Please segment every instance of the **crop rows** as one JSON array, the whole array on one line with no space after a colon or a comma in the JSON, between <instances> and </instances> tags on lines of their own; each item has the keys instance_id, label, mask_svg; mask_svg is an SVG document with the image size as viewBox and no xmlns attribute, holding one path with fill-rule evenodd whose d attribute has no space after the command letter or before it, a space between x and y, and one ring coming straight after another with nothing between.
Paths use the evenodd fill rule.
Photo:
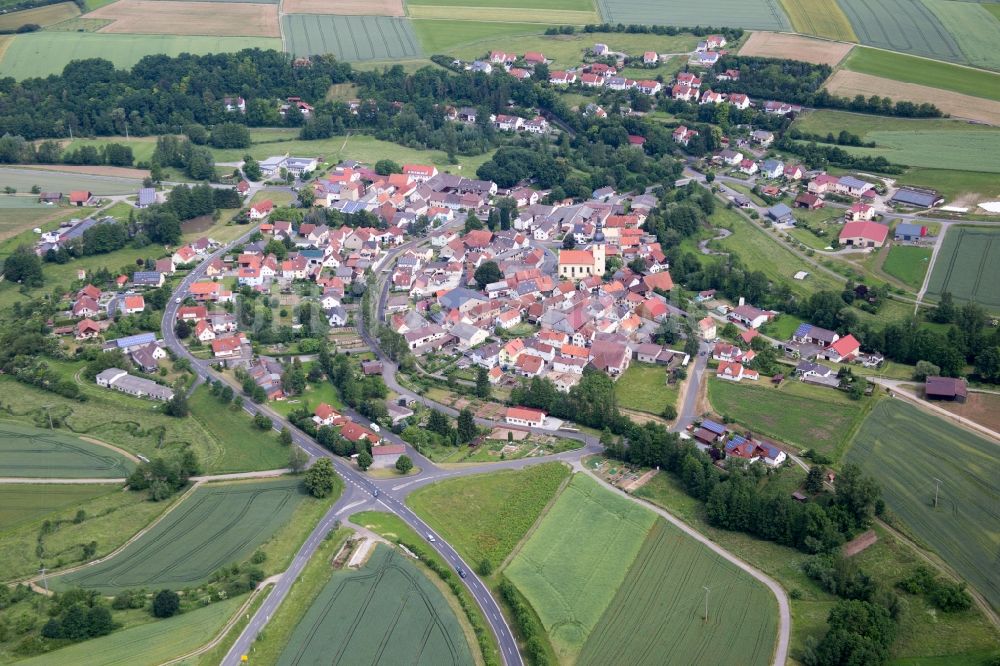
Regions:
<instances>
[{"instance_id":1,"label":"crop rows","mask_svg":"<svg viewBox=\"0 0 1000 666\"><path fill-rule=\"evenodd\" d=\"M322 54L333 54L344 61L389 60L420 57L421 51L408 19L379 16L344 16L309 14L288 14L283 17L283 29L287 42L287 50L299 57Z\"/></svg>"},{"instance_id":2,"label":"crop rows","mask_svg":"<svg viewBox=\"0 0 1000 666\"><path fill-rule=\"evenodd\" d=\"M840 5L847 16L860 42L870 46L951 61L964 62L965 58L955 39L928 8L918 1L912 0L839 0Z\"/></svg>"},{"instance_id":3,"label":"crop rows","mask_svg":"<svg viewBox=\"0 0 1000 666\"><path fill-rule=\"evenodd\" d=\"M75 438L50 432L4 424L0 429L0 476L52 478L123 478L129 474L133 466L129 460L120 454L100 445L88 443Z\"/></svg>"},{"instance_id":4,"label":"crop rows","mask_svg":"<svg viewBox=\"0 0 1000 666\"><path fill-rule=\"evenodd\" d=\"M1000 607L1000 580L996 575L997 554L1000 550L1000 480L997 475L996 446L991 443L907 404L892 400L883 400L873 410L862 426L847 457L848 462L858 463L880 482L887 507L907 525L920 540L927 544L986 597L994 607ZM938 506L933 506L937 480Z\"/></svg>"},{"instance_id":5,"label":"crop rows","mask_svg":"<svg viewBox=\"0 0 1000 666\"><path fill-rule=\"evenodd\" d=\"M222 566L240 561L288 521L295 507L302 498L298 481L281 480L261 483L208 486L199 489L152 529L111 559L57 579L57 587L82 587L112 594L123 589L139 587L169 587L177 589L202 583Z\"/></svg>"},{"instance_id":6,"label":"crop rows","mask_svg":"<svg viewBox=\"0 0 1000 666\"><path fill-rule=\"evenodd\" d=\"M413 565L395 551L383 546L378 546L363 570L337 575L325 586L297 626L278 661L280 665L327 663L392 663L422 664L447 666L471 663L472 659L467 642L454 614L441 594Z\"/></svg>"},{"instance_id":7,"label":"crop rows","mask_svg":"<svg viewBox=\"0 0 1000 666\"><path fill-rule=\"evenodd\" d=\"M996 287L1000 277L1000 232L994 230L957 227L949 231L945 238L933 271L928 289L930 293L938 295L946 291L951 292L957 300L974 300L986 306L1000 307L1000 291Z\"/></svg>"},{"instance_id":8,"label":"crop rows","mask_svg":"<svg viewBox=\"0 0 1000 666\"><path fill-rule=\"evenodd\" d=\"M707 25L740 27L767 30L790 30L791 26L778 0L703 0L699 3L686 0L598 0L598 7L604 20L611 23L662 24L681 26Z\"/></svg>"}]
</instances>

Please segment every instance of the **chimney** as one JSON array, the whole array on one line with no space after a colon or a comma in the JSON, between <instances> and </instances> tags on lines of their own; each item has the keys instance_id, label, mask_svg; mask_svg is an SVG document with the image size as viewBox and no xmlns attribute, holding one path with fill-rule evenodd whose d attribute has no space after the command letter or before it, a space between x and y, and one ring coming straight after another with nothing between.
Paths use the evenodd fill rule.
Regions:
<instances>
[{"instance_id":1,"label":"chimney","mask_svg":"<svg viewBox=\"0 0 1000 666\"><path fill-rule=\"evenodd\" d=\"M741 296L739 299L738 304L739 306L743 306L745 303L745 298Z\"/></svg>"}]
</instances>

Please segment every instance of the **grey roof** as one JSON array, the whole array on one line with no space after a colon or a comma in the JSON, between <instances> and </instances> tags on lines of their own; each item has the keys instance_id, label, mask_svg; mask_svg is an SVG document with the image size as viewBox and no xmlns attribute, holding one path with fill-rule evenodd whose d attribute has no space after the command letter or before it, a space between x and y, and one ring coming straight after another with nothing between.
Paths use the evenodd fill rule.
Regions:
<instances>
[{"instance_id":1,"label":"grey roof","mask_svg":"<svg viewBox=\"0 0 1000 666\"><path fill-rule=\"evenodd\" d=\"M907 236L921 236L924 228L922 225L909 223L901 223L895 228L894 232L896 238Z\"/></svg>"},{"instance_id":2,"label":"grey roof","mask_svg":"<svg viewBox=\"0 0 1000 666\"><path fill-rule=\"evenodd\" d=\"M141 345L145 345L156 341L156 333L148 332L120 338L113 341L117 348L121 349Z\"/></svg>"},{"instance_id":3,"label":"grey roof","mask_svg":"<svg viewBox=\"0 0 1000 666\"><path fill-rule=\"evenodd\" d=\"M917 190L906 188L901 188L891 197L890 201L901 203L918 207L931 207L942 199L936 192Z\"/></svg>"},{"instance_id":4,"label":"grey roof","mask_svg":"<svg viewBox=\"0 0 1000 666\"><path fill-rule=\"evenodd\" d=\"M133 273L133 282L137 284L159 284L161 277L161 273L153 271L140 271Z\"/></svg>"},{"instance_id":5,"label":"grey roof","mask_svg":"<svg viewBox=\"0 0 1000 666\"><path fill-rule=\"evenodd\" d=\"M853 189L869 188L873 186L865 181L849 176L844 176L839 179L840 185Z\"/></svg>"},{"instance_id":6,"label":"grey roof","mask_svg":"<svg viewBox=\"0 0 1000 666\"><path fill-rule=\"evenodd\" d=\"M114 218L106 217L99 220L92 218L86 218L71 228L60 236L60 240L66 240L81 237L85 231L99 224L106 224L115 222Z\"/></svg>"},{"instance_id":7,"label":"grey roof","mask_svg":"<svg viewBox=\"0 0 1000 666\"><path fill-rule=\"evenodd\" d=\"M772 172L776 170L783 169L785 165L781 161L773 159L767 159L763 165L763 169L768 172Z\"/></svg>"},{"instance_id":8,"label":"grey roof","mask_svg":"<svg viewBox=\"0 0 1000 666\"><path fill-rule=\"evenodd\" d=\"M138 195L138 204L141 206L147 206L156 202L156 193L154 188L144 188L139 188Z\"/></svg>"},{"instance_id":9,"label":"grey roof","mask_svg":"<svg viewBox=\"0 0 1000 666\"><path fill-rule=\"evenodd\" d=\"M770 217L775 220L779 220L784 218L793 216L792 210L785 204L779 203L768 209L767 214Z\"/></svg>"},{"instance_id":10,"label":"grey roof","mask_svg":"<svg viewBox=\"0 0 1000 666\"><path fill-rule=\"evenodd\" d=\"M469 300L484 301L488 299L481 293L465 288L460 287L451 290L440 297L439 301L442 306L449 309L457 308Z\"/></svg>"}]
</instances>

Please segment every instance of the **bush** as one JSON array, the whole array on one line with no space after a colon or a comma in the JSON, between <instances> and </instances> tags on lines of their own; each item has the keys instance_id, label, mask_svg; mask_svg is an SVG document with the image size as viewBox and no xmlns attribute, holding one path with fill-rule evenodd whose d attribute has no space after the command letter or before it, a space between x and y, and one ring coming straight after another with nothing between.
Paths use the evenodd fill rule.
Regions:
<instances>
[{"instance_id":1,"label":"bush","mask_svg":"<svg viewBox=\"0 0 1000 666\"><path fill-rule=\"evenodd\" d=\"M180 599L178 594L171 590L162 590L154 596L152 607L152 614L158 618L166 618L177 614L180 609Z\"/></svg>"}]
</instances>

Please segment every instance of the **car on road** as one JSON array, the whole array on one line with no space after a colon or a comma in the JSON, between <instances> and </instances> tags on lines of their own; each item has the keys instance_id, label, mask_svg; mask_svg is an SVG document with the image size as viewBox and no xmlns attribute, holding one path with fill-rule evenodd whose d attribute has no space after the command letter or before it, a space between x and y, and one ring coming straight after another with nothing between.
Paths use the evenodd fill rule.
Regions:
<instances>
[{"instance_id":1,"label":"car on road","mask_svg":"<svg viewBox=\"0 0 1000 666\"><path fill-rule=\"evenodd\" d=\"M467 576L466 571L461 567L457 567L457 572L459 576L464 580Z\"/></svg>"},{"instance_id":2,"label":"car on road","mask_svg":"<svg viewBox=\"0 0 1000 666\"><path fill-rule=\"evenodd\" d=\"M379 497L380 492L377 488L373 490L373 497L377 498L378 497Z\"/></svg>"},{"instance_id":3,"label":"car on road","mask_svg":"<svg viewBox=\"0 0 1000 666\"><path fill-rule=\"evenodd\" d=\"M433 534L429 533L427 533L427 537L429 542L433 543L436 542L436 539Z\"/></svg>"},{"instance_id":4,"label":"car on road","mask_svg":"<svg viewBox=\"0 0 1000 666\"><path fill-rule=\"evenodd\" d=\"M182 301L183 300L179 297L178 297L176 298L175 299L175 303L180 304Z\"/></svg>"}]
</instances>

